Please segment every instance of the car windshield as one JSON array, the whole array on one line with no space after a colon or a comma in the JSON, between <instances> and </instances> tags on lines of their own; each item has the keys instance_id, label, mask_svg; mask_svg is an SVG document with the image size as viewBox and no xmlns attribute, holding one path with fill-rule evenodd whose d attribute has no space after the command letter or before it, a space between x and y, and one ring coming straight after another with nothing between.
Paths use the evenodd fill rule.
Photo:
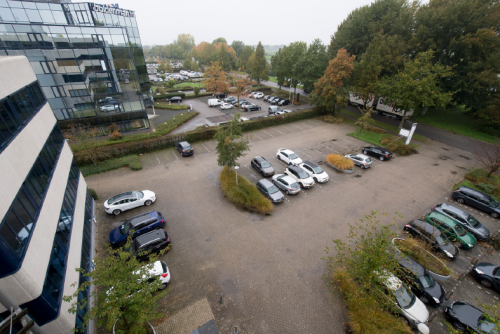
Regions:
<instances>
[{"instance_id":1,"label":"car windshield","mask_svg":"<svg viewBox=\"0 0 500 334\"><path fill-rule=\"evenodd\" d=\"M299 171L298 174L301 179L305 179L309 177L309 176L306 172L302 171Z\"/></svg>"},{"instance_id":2,"label":"car windshield","mask_svg":"<svg viewBox=\"0 0 500 334\"><path fill-rule=\"evenodd\" d=\"M496 208L500 206L500 203L493 198L490 197L489 201L492 207Z\"/></svg>"},{"instance_id":3,"label":"car windshield","mask_svg":"<svg viewBox=\"0 0 500 334\"><path fill-rule=\"evenodd\" d=\"M470 225L474 227L478 225L478 223L479 223L477 219L471 215L469 215L468 219L467 219L470 224Z\"/></svg>"},{"instance_id":4,"label":"car windshield","mask_svg":"<svg viewBox=\"0 0 500 334\"><path fill-rule=\"evenodd\" d=\"M142 199L144 196L143 192L133 191L135 192L132 192L133 197L140 199Z\"/></svg>"},{"instance_id":5,"label":"car windshield","mask_svg":"<svg viewBox=\"0 0 500 334\"><path fill-rule=\"evenodd\" d=\"M299 188L299 184L295 182L296 183L293 183L290 185L292 189L298 189Z\"/></svg>"},{"instance_id":6,"label":"car windshield","mask_svg":"<svg viewBox=\"0 0 500 334\"><path fill-rule=\"evenodd\" d=\"M263 168L267 168L271 167L270 163L266 161L265 161L261 162L262 169Z\"/></svg>"},{"instance_id":7,"label":"car windshield","mask_svg":"<svg viewBox=\"0 0 500 334\"><path fill-rule=\"evenodd\" d=\"M455 227L455 229L458 235L461 236L465 236L467 233L467 231L461 226L457 224Z\"/></svg>"},{"instance_id":8,"label":"car windshield","mask_svg":"<svg viewBox=\"0 0 500 334\"><path fill-rule=\"evenodd\" d=\"M440 235L435 235L433 236L436 242L440 245L444 245L448 243L447 241L443 239Z\"/></svg>"},{"instance_id":9,"label":"car windshield","mask_svg":"<svg viewBox=\"0 0 500 334\"><path fill-rule=\"evenodd\" d=\"M366 159L367 162L371 162L372 160L369 158Z\"/></svg>"},{"instance_id":10,"label":"car windshield","mask_svg":"<svg viewBox=\"0 0 500 334\"><path fill-rule=\"evenodd\" d=\"M478 329L486 333L493 333L498 334L499 332L497 326L493 323L486 319L486 317L482 316L481 316L478 321Z\"/></svg>"},{"instance_id":11,"label":"car windshield","mask_svg":"<svg viewBox=\"0 0 500 334\"><path fill-rule=\"evenodd\" d=\"M191 148L191 146L183 146L183 149L188 150L192 149Z\"/></svg>"},{"instance_id":12,"label":"car windshield","mask_svg":"<svg viewBox=\"0 0 500 334\"><path fill-rule=\"evenodd\" d=\"M132 228L132 224L128 221L126 222L120 226L120 231L122 235L124 235L128 234L128 233L131 229Z\"/></svg>"},{"instance_id":13,"label":"car windshield","mask_svg":"<svg viewBox=\"0 0 500 334\"><path fill-rule=\"evenodd\" d=\"M297 159L298 157L295 153L291 153L290 155L289 153L289 158L293 160L293 159ZM280 110L282 109L277 109Z\"/></svg>"},{"instance_id":14,"label":"car windshield","mask_svg":"<svg viewBox=\"0 0 500 334\"><path fill-rule=\"evenodd\" d=\"M420 282L424 288L428 288L434 286L435 282L433 278L427 273L423 276L420 276L419 279Z\"/></svg>"},{"instance_id":15,"label":"car windshield","mask_svg":"<svg viewBox=\"0 0 500 334\"><path fill-rule=\"evenodd\" d=\"M411 307L414 304L415 300L415 295L408 290L403 284L395 293L395 296L398 302L398 303L402 308L407 309Z\"/></svg>"},{"instance_id":16,"label":"car windshield","mask_svg":"<svg viewBox=\"0 0 500 334\"><path fill-rule=\"evenodd\" d=\"M320 174L324 172L323 171L322 168L318 167L313 167L313 169L316 174Z\"/></svg>"},{"instance_id":17,"label":"car windshield","mask_svg":"<svg viewBox=\"0 0 500 334\"><path fill-rule=\"evenodd\" d=\"M277 187L273 185L272 187L268 188L269 194L271 194L275 193L279 191Z\"/></svg>"}]
</instances>

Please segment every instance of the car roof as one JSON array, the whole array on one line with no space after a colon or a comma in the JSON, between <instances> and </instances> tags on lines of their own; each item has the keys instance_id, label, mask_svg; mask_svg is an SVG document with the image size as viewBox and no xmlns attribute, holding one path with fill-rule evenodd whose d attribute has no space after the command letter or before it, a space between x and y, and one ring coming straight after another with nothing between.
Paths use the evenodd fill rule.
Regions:
<instances>
[{"instance_id":1,"label":"car roof","mask_svg":"<svg viewBox=\"0 0 500 334\"><path fill-rule=\"evenodd\" d=\"M439 229L431 224L425 221L419 220L415 220L415 221L408 223L411 225L416 225L421 228L422 228L427 232L434 236L442 235Z\"/></svg>"},{"instance_id":2,"label":"car roof","mask_svg":"<svg viewBox=\"0 0 500 334\"><path fill-rule=\"evenodd\" d=\"M373 148L378 149L382 151L388 151L387 149L380 146L368 146L364 148Z\"/></svg>"},{"instance_id":3,"label":"car roof","mask_svg":"<svg viewBox=\"0 0 500 334\"><path fill-rule=\"evenodd\" d=\"M435 207L440 207L441 209L445 209L450 211L461 216L466 219L471 215L467 212L461 209L446 203L443 203Z\"/></svg>"},{"instance_id":4,"label":"car roof","mask_svg":"<svg viewBox=\"0 0 500 334\"><path fill-rule=\"evenodd\" d=\"M287 167L288 169L292 170L296 170L297 172L301 172L305 171L301 168L296 166L291 165Z\"/></svg>"},{"instance_id":5,"label":"car roof","mask_svg":"<svg viewBox=\"0 0 500 334\"><path fill-rule=\"evenodd\" d=\"M364 159L368 159L371 158L363 154L357 153L356 154L352 154L353 156L357 156L362 158Z\"/></svg>"},{"instance_id":6,"label":"car roof","mask_svg":"<svg viewBox=\"0 0 500 334\"><path fill-rule=\"evenodd\" d=\"M130 198L133 192L134 191L128 191L114 196L109 199L108 201L114 202L118 200L127 199L125 198Z\"/></svg>"},{"instance_id":7,"label":"car roof","mask_svg":"<svg viewBox=\"0 0 500 334\"><path fill-rule=\"evenodd\" d=\"M308 161L303 161L303 164L306 164L312 167L319 167L318 165L312 162Z\"/></svg>"},{"instance_id":8,"label":"car roof","mask_svg":"<svg viewBox=\"0 0 500 334\"><path fill-rule=\"evenodd\" d=\"M182 146L190 146L190 144L186 141L181 142L177 143Z\"/></svg>"},{"instance_id":9,"label":"car roof","mask_svg":"<svg viewBox=\"0 0 500 334\"><path fill-rule=\"evenodd\" d=\"M454 220L443 214L442 213L434 211L427 215L427 217L433 217L438 219L444 223L452 227L458 224L454 221Z\"/></svg>"},{"instance_id":10,"label":"car roof","mask_svg":"<svg viewBox=\"0 0 500 334\"><path fill-rule=\"evenodd\" d=\"M282 179L290 183L296 183L296 180L288 175L284 174L281 174L283 175L277 177L277 179Z\"/></svg>"},{"instance_id":11,"label":"car roof","mask_svg":"<svg viewBox=\"0 0 500 334\"><path fill-rule=\"evenodd\" d=\"M129 223L134 227L143 222L146 221L155 219L155 220L159 218L159 214L155 211L153 211L151 212L145 213L134 217L128 220Z\"/></svg>"},{"instance_id":12,"label":"car roof","mask_svg":"<svg viewBox=\"0 0 500 334\"><path fill-rule=\"evenodd\" d=\"M146 244L159 239L164 239L165 237L165 233L163 229L156 229L156 230L149 232L139 236L135 239L139 246Z\"/></svg>"},{"instance_id":13,"label":"car roof","mask_svg":"<svg viewBox=\"0 0 500 334\"><path fill-rule=\"evenodd\" d=\"M265 179L263 179L258 182L267 188L271 187L273 186L273 182L272 184L269 180Z\"/></svg>"},{"instance_id":14,"label":"car roof","mask_svg":"<svg viewBox=\"0 0 500 334\"><path fill-rule=\"evenodd\" d=\"M490 196L482 192L465 186L461 186L458 190L463 191L467 193L473 194L479 196L480 196L486 199L490 199Z\"/></svg>"},{"instance_id":15,"label":"car roof","mask_svg":"<svg viewBox=\"0 0 500 334\"><path fill-rule=\"evenodd\" d=\"M295 153L294 152L290 150L285 148L278 149L280 150L278 151L283 152L289 154Z\"/></svg>"},{"instance_id":16,"label":"car roof","mask_svg":"<svg viewBox=\"0 0 500 334\"><path fill-rule=\"evenodd\" d=\"M400 265L412 272L419 277L425 275L425 270L423 266L422 266L414 260L406 256L402 255L397 258Z\"/></svg>"},{"instance_id":17,"label":"car roof","mask_svg":"<svg viewBox=\"0 0 500 334\"><path fill-rule=\"evenodd\" d=\"M266 159L260 156L257 156L253 158L260 162L263 161L268 161Z\"/></svg>"}]
</instances>

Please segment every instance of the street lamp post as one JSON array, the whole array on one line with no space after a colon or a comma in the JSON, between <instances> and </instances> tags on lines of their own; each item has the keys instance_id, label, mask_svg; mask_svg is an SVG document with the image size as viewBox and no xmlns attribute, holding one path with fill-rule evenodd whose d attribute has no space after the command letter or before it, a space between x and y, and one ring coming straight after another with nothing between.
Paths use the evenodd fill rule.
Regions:
<instances>
[{"instance_id":1,"label":"street lamp post","mask_svg":"<svg viewBox=\"0 0 500 334\"><path fill-rule=\"evenodd\" d=\"M236 185L238 185L238 181L237 172L239 168L239 166L235 166L234 168L236 172Z\"/></svg>"}]
</instances>

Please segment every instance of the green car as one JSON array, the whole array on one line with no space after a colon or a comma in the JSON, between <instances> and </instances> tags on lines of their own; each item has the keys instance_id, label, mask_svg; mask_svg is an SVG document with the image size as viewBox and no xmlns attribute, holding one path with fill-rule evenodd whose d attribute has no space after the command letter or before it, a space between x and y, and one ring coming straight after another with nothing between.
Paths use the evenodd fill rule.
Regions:
<instances>
[{"instance_id":1,"label":"green car","mask_svg":"<svg viewBox=\"0 0 500 334\"><path fill-rule=\"evenodd\" d=\"M440 213L436 212L433 212L424 217L424 220L440 229L446 237L453 241L457 241L461 243L464 249L471 249L476 245L477 241L474 236L469 233L458 223L452 219Z\"/></svg>"}]
</instances>

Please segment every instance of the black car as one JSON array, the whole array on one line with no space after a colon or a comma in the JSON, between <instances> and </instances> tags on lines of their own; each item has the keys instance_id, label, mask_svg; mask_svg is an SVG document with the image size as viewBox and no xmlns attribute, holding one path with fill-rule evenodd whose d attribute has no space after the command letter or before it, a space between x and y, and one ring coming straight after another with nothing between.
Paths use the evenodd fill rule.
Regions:
<instances>
[{"instance_id":1,"label":"black car","mask_svg":"<svg viewBox=\"0 0 500 334\"><path fill-rule=\"evenodd\" d=\"M303 91L305 93L309 93L310 91L306 88L304 86Z\"/></svg>"},{"instance_id":2,"label":"black car","mask_svg":"<svg viewBox=\"0 0 500 334\"><path fill-rule=\"evenodd\" d=\"M236 101L230 102L235 106L239 105L238 104L238 100L234 100ZM246 101L245 99L241 99L239 100L240 106L242 102L246 102Z\"/></svg>"},{"instance_id":3,"label":"black car","mask_svg":"<svg viewBox=\"0 0 500 334\"><path fill-rule=\"evenodd\" d=\"M253 104L252 103L248 101L243 101L245 102L240 102L240 108L242 108L242 109L247 105Z\"/></svg>"},{"instance_id":4,"label":"black car","mask_svg":"<svg viewBox=\"0 0 500 334\"><path fill-rule=\"evenodd\" d=\"M238 100L234 97L232 96L229 97L224 99L224 102L228 103L232 103Z\"/></svg>"},{"instance_id":5,"label":"black car","mask_svg":"<svg viewBox=\"0 0 500 334\"><path fill-rule=\"evenodd\" d=\"M455 260L459 256L459 252L458 248L454 245L443 235L439 229L428 223L424 221L419 220L415 220L410 222L406 224L404 228L404 232L409 234L414 237L418 238L428 243L432 247L434 251L442 253L450 260Z\"/></svg>"},{"instance_id":6,"label":"black car","mask_svg":"<svg viewBox=\"0 0 500 334\"><path fill-rule=\"evenodd\" d=\"M377 158L381 160L381 161L386 160L392 158L392 153L386 149L382 147L377 146L375 147L364 147L363 150L363 154L372 156Z\"/></svg>"},{"instance_id":7,"label":"black car","mask_svg":"<svg viewBox=\"0 0 500 334\"><path fill-rule=\"evenodd\" d=\"M225 93L218 93L213 96L217 97L215 98L222 99L227 97L227 94Z\"/></svg>"},{"instance_id":8,"label":"black car","mask_svg":"<svg viewBox=\"0 0 500 334\"><path fill-rule=\"evenodd\" d=\"M157 253L168 246L170 243L170 239L165 229L158 229L145 234L144 234L133 239L132 243L128 249L129 252L133 255L139 260L146 260L150 254L147 252L153 253Z\"/></svg>"},{"instance_id":9,"label":"black car","mask_svg":"<svg viewBox=\"0 0 500 334\"><path fill-rule=\"evenodd\" d=\"M278 99L278 97L276 96L270 96L267 101L267 102L272 103L272 102L274 99Z\"/></svg>"},{"instance_id":10,"label":"black car","mask_svg":"<svg viewBox=\"0 0 500 334\"><path fill-rule=\"evenodd\" d=\"M182 102L182 98L178 96L175 96L169 99L168 100L168 101L173 102Z\"/></svg>"},{"instance_id":11,"label":"black car","mask_svg":"<svg viewBox=\"0 0 500 334\"><path fill-rule=\"evenodd\" d=\"M267 101L271 96L270 95L266 95L263 97L263 101Z\"/></svg>"},{"instance_id":12,"label":"black car","mask_svg":"<svg viewBox=\"0 0 500 334\"><path fill-rule=\"evenodd\" d=\"M273 99L271 102L271 104L276 105L278 105L279 102L285 99L283 98L278 98L280 97Z\"/></svg>"},{"instance_id":13,"label":"black car","mask_svg":"<svg viewBox=\"0 0 500 334\"><path fill-rule=\"evenodd\" d=\"M281 106L288 105L290 104L290 100L286 99L283 99L279 101L278 104L279 105Z\"/></svg>"},{"instance_id":14,"label":"black car","mask_svg":"<svg viewBox=\"0 0 500 334\"><path fill-rule=\"evenodd\" d=\"M414 294L424 303L434 306L438 306L443 303L445 296L445 292L441 285L434 280L429 274L425 268L411 258L404 256L398 256L397 259L401 270L398 271L397 276L408 284Z\"/></svg>"},{"instance_id":15,"label":"black car","mask_svg":"<svg viewBox=\"0 0 500 334\"><path fill-rule=\"evenodd\" d=\"M498 334L500 332L496 325L487 319L482 311L463 301L454 301L445 310L446 319L451 323L454 328L460 331L465 331L467 330L471 332L482 333L494 333Z\"/></svg>"},{"instance_id":16,"label":"black car","mask_svg":"<svg viewBox=\"0 0 500 334\"><path fill-rule=\"evenodd\" d=\"M251 161L251 166L258 171L261 175L265 177L274 175L274 169L268 161L264 158L260 156L255 156Z\"/></svg>"},{"instance_id":17,"label":"black car","mask_svg":"<svg viewBox=\"0 0 500 334\"><path fill-rule=\"evenodd\" d=\"M483 225L473 216L467 212L461 209L445 203L436 205L433 210L439 212L451 218L462 225L466 230L474 236L477 240L486 241L488 240L491 234L489 230Z\"/></svg>"},{"instance_id":18,"label":"black car","mask_svg":"<svg viewBox=\"0 0 500 334\"><path fill-rule=\"evenodd\" d=\"M183 156L189 156L194 154L194 150L191 146L187 141L182 141L184 142L179 142L175 143L175 148L178 150L182 157Z\"/></svg>"},{"instance_id":19,"label":"black car","mask_svg":"<svg viewBox=\"0 0 500 334\"><path fill-rule=\"evenodd\" d=\"M263 180L258 181L256 185L258 190L265 196L269 198L274 204L277 204L283 202L284 198L284 196L281 192L273 183L266 179L261 179Z\"/></svg>"},{"instance_id":20,"label":"black car","mask_svg":"<svg viewBox=\"0 0 500 334\"><path fill-rule=\"evenodd\" d=\"M126 244L128 236L129 236L133 230L133 237L137 237L141 235L151 231L155 229L163 228L166 223L164 218L161 213L156 211L152 211L134 217L124 222L119 226L112 230L109 235L109 241L112 247L121 247Z\"/></svg>"},{"instance_id":21,"label":"black car","mask_svg":"<svg viewBox=\"0 0 500 334\"><path fill-rule=\"evenodd\" d=\"M261 110L261 107L254 104L247 104L243 106L244 110L246 111L250 111Z\"/></svg>"},{"instance_id":22,"label":"black car","mask_svg":"<svg viewBox=\"0 0 500 334\"><path fill-rule=\"evenodd\" d=\"M461 186L453 192L452 196L458 203L462 204L466 204L476 208L480 210L490 214L491 217L496 218L500 217L500 203L490 196L480 191L463 186Z\"/></svg>"},{"instance_id":23,"label":"black car","mask_svg":"<svg viewBox=\"0 0 500 334\"><path fill-rule=\"evenodd\" d=\"M500 267L496 265L489 263L479 263L474 266L472 273L473 275L479 283L485 287L489 288L493 288L499 292L500 292Z\"/></svg>"}]
</instances>

